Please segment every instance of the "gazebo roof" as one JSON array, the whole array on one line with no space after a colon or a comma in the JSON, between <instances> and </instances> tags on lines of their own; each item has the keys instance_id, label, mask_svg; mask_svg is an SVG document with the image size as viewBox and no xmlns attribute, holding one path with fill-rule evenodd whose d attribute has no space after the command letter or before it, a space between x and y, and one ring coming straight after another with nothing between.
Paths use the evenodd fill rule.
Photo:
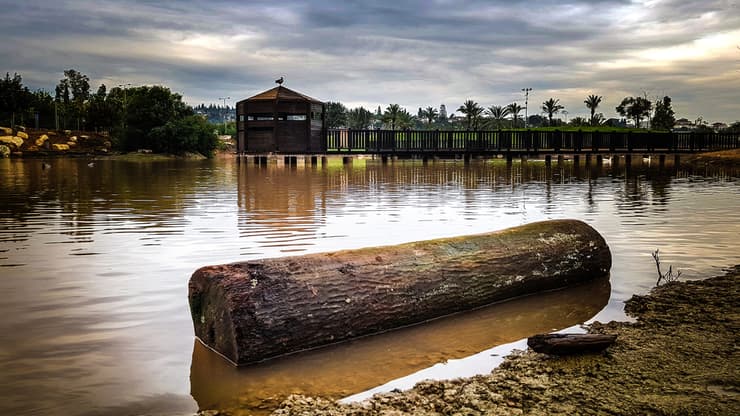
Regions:
<instances>
[{"instance_id":1,"label":"gazebo roof","mask_svg":"<svg viewBox=\"0 0 740 416\"><path fill-rule=\"evenodd\" d=\"M279 86L273 88L243 100L246 101L260 101L267 100L292 101L322 103L321 101L279 85Z\"/></svg>"}]
</instances>

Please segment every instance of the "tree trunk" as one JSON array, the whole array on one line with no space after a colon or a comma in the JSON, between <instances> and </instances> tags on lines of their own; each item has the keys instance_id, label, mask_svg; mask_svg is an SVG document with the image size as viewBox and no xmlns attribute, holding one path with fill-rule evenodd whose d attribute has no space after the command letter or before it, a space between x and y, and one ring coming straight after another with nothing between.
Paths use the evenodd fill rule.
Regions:
<instances>
[{"instance_id":1,"label":"tree trunk","mask_svg":"<svg viewBox=\"0 0 740 416\"><path fill-rule=\"evenodd\" d=\"M522 295L563 287L607 274L611 266L611 254L603 238L583 221L557 220L529 224L493 233L425 241L396 245L272 259L265 259L225 265L203 267L194 273L189 284L189 299L196 336L205 344L238 365L400 327Z\"/></svg>"},{"instance_id":2,"label":"tree trunk","mask_svg":"<svg viewBox=\"0 0 740 416\"><path fill-rule=\"evenodd\" d=\"M617 336L604 334L540 334L528 338L527 345L536 352L557 355L565 355L594 352L599 352L605 349L610 345L615 342Z\"/></svg>"}]
</instances>

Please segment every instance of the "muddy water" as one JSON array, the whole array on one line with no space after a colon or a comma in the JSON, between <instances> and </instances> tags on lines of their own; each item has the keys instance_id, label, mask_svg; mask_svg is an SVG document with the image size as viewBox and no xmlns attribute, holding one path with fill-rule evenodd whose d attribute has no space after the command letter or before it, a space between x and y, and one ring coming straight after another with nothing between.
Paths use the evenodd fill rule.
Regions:
<instances>
[{"instance_id":1,"label":"muddy water","mask_svg":"<svg viewBox=\"0 0 740 416\"><path fill-rule=\"evenodd\" d=\"M594 318L602 320L622 318L622 302L632 293L645 293L654 283L656 275L650 252L660 247L664 263L683 269L684 279L714 273L724 266L740 262L740 184L738 171L680 169L635 161L628 171L623 164L585 167L568 164L547 168L541 163L429 163L400 162L387 166L358 160L349 168L336 163L325 167L256 167L227 158L210 161L129 162L100 159L90 168L87 160L52 160L48 170L35 160L0 160L0 334L0 414L188 414L200 408L245 404L255 408L268 407L290 392L322 393L337 397L353 394L444 360L465 356L541 331L564 328ZM591 224L605 236L614 256L610 284L530 297L433 323L237 370L223 365L218 357L194 342L186 296L188 277L195 268L207 264L395 243L494 230L548 218L579 218Z\"/></svg>"}]
</instances>

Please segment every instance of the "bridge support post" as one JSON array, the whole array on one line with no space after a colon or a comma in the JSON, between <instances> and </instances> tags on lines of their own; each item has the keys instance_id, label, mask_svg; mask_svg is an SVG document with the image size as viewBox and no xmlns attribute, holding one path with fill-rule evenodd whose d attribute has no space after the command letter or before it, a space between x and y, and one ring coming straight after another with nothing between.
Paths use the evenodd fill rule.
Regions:
<instances>
[{"instance_id":1,"label":"bridge support post","mask_svg":"<svg viewBox=\"0 0 740 416\"><path fill-rule=\"evenodd\" d=\"M353 158L350 156L344 156L342 159L343 165L351 165L353 162Z\"/></svg>"},{"instance_id":2,"label":"bridge support post","mask_svg":"<svg viewBox=\"0 0 740 416\"><path fill-rule=\"evenodd\" d=\"M381 158L381 163L385 165L386 164L388 164L388 156L386 155L382 155Z\"/></svg>"},{"instance_id":3,"label":"bridge support post","mask_svg":"<svg viewBox=\"0 0 740 416\"><path fill-rule=\"evenodd\" d=\"M511 164L512 162L512 155L510 152L506 154L506 160L507 164Z\"/></svg>"},{"instance_id":4,"label":"bridge support post","mask_svg":"<svg viewBox=\"0 0 740 416\"><path fill-rule=\"evenodd\" d=\"M469 165L471 160L471 158L470 154L465 154L463 157L464 163L465 165Z\"/></svg>"},{"instance_id":5,"label":"bridge support post","mask_svg":"<svg viewBox=\"0 0 740 416\"><path fill-rule=\"evenodd\" d=\"M574 154L573 157L573 161L574 165L578 166L580 163L580 155L576 154Z\"/></svg>"},{"instance_id":6,"label":"bridge support post","mask_svg":"<svg viewBox=\"0 0 740 416\"><path fill-rule=\"evenodd\" d=\"M596 162L598 166L602 165L603 163L603 159L602 155L597 155L596 158Z\"/></svg>"},{"instance_id":7,"label":"bridge support post","mask_svg":"<svg viewBox=\"0 0 740 416\"><path fill-rule=\"evenodd\" d=\"M557 158L557 163L558 165L562 165L564 161L564 159L563 155L558 155Z\"/></svg>"},{"instance_id":8,"label":"bridge support post","mask_svg":"<svg viewBox=\"0 0 740 416\"><path fill-rule=\"evenodd\" d=\"M527 162L528 158L528 155L524 154L522 154L521 156L520 154L520 159L521 163L523 163Z\"/></svg>"},{"instance_id":9,"label":"bridge support post","mask_svg":"<svg viewBox=\"0 0 740 416\"><path fill-rule=\"evenodd\" d=\"M674 164L675 166L679 166L680 164L680 156L679 154L675 154L674 157Z\"/></svg>"},{"instance_id":10,"label":"bridge support post","mask_svg":"<svg viewBox=\"0 0 740 416\"><path fill-rule=\"evenodd\" d=\"M552 162L552 156L550 155L546 155L545 158L545 162L546 166L551 166Z\"/></svg>"},{"instance_id":11,"label":"bridge support post","mask_svg":"<svg viewBox=\"0 0 740 416\"><path fill-rule=\"evenodd\" d=\"M589 153L590 154L586 154L585 159L585 163L588 167L591 163L591 159L592 155Z\"/></svg>"},{"instance_id":12,"label":"bridge support post","mask_svg":"<svg viewBox=\"0 0 740 416\"><path fill-rule=\"evenodd\" d=\"M660 156L659 154L659 166L662 167L665 165L666 157L666 155L665 154L661 154Z\"/></svg>"},{"instance_id":13,"label":"bridge support post","mask_svg":"<svg viewBox=\"0 0 740 416\"><path fill-rule=\"evenodd\" d=\"M317 166L318 162L318 157L314 155L315 156L311 156L310 161L311 166Z\"/></svg>"},{"instance_id":14,"label":"bridge support post","mask_svg":"<svg viewBox=\"0 0 740 416\"><path fill-rule=\"evenodd\" d=\"M326 167L327 165L327 157L322 155L321 160L322 167Z\"/></svg>"}]
</instances>

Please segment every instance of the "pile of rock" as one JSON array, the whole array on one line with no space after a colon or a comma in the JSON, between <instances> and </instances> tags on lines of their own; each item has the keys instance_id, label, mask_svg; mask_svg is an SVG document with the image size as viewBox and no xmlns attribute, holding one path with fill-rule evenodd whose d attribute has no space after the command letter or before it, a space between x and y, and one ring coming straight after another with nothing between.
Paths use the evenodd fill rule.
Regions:
<instances>
[{"instance_id":1,"label":"pile of rock","mask_svg":"<svg viewBox=\"0 0 740 416\"><path fill-rule=\"evenodd\" d=\"M108 153L111 147L111 142L104 136L100 134L73 135L73 131L67 130L60 132L35 130L27 132L21 125L16 128L0 127L0 157L21 156L25 153L33 154L38 153L66 153L70 151L89 153Z\"/></svg>"}]
</instances>

